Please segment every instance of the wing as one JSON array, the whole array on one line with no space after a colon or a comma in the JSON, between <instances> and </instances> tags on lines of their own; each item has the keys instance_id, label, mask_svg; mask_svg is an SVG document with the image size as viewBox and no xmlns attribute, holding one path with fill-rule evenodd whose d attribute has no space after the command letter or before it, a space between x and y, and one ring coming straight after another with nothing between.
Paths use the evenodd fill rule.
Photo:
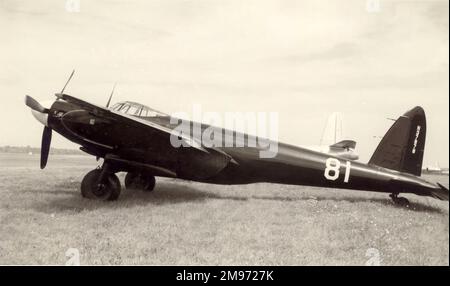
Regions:
<instances>
[{"instance_id":1,"label":"wing","mask_svg":"<svg viewBox=\"0 0 450 286\"><path fill-rule=\"evenodd\" d=\"M204 148L197 139L186 136L174 132L171 128L136 117L121 113L102 107L87 102L65 94L59 94L57 97L80 107L86 111L98 116L112 121L121 122L140 128L146 128L165 140L170 144L170 136L179 136L189 146L194 149L184 148L180 148L176 160L176 166L174 170L162 168L159 166L147 164L143 164L114 156L108 156L106 159L116 164L130 168L135 168L146 169L156 174L171 177L177 176L186 179L203 179L211 177L215 175L226 167L229 163L238 164L230 155L217 148Z\"/></svg>"},{"instance_id":2,"label":"wing","mask_svg":"<svg viewBox=\"0 0 450 286\"><path fill-rule=\"evenodd\" d=\"M66 94L61 94L60 93L56 94L57 98L79 106L91 113L95 115L99 115L113 120L121 120L126 122L129 124L137 126L151 128L155 131L167 135L169 139L171 135L181 137L184 142L189 146L207 153L210 153L194 138L189 137L182 134L175 134L172 129L143 119L114 111L104 107L98 106Z\"/></svg>"},{"instance_id":3,"label":"wing","mask_svg":"<svg viewBox=\"0 0 450 286\"><path fill-rule=\"evenodd\" d=\"M176 178L177 174L173 171L169 169L158 166L152 164L142 163L134 161L123 159L117 156L111 155L107 155L104 160L110 163L111 163L120 165L123 169L124 166L127 170L134 170L132 169L139 170L146 170L146 171L151 173L156 176L160 176Z\"/></svg>"}]
</instances>

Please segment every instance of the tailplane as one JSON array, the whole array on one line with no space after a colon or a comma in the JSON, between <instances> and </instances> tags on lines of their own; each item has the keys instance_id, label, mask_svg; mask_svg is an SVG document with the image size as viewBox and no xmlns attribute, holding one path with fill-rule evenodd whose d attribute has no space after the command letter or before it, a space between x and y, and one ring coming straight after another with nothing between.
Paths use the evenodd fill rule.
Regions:
<instances>
[{"instance_id":1,"label":"tailplane","mask_svg":"<svg viewBox=\"0 0 450 286\"><path fill-rule=\"evenodd\" d=\"M448 201L449 199L449 189L442 185L443 184L438 183L436 184L441 188L431 191L432 196L441 200L445 200Z\"/></svg>"},{"instance_id":2,"label":"tailplane","mask_svg":"<svg viewBox=\"0 0 450 286\"><path fill-rule=\"evenodd\" d=\"M356 145L356 141L352 140L342 140L334 144L330 145L330 148L343 149L347 150L350 149L355 149Z\"/></svg>"},{"instance_id":3,"label":"tailplane","mask_svg":"<svg viewBox=\"0 0 450 286\"><path fill-rule=\"evenodd\" d=\"M417 106L398 118L388 131L379 144L371 158L369 164L375 165L389 169L412 174L417 176L421 175L422 164L425 144L426 132L426 123L425 112L421 107Z\"/></svg>"}]
</instances>

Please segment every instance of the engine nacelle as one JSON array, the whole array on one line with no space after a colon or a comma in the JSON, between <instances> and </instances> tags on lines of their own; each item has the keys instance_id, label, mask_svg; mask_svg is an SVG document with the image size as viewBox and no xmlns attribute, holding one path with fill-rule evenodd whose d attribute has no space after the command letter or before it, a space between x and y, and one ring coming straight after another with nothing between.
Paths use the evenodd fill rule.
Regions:
<instances>
[{"instance_id":1,"label":"engine nacelle","mask_svg":"<svg viewBox=\"0 0 450 286\"><path fill-rule=\"evenodd\" d=\"M225 154L218 151L212 149L208 149L208 153L194 148L188 147L181 147L178 153L177 176L184 179L206 179L215 175L225 168L231 160L231 157Z\"/></svg>"}]
</instances>

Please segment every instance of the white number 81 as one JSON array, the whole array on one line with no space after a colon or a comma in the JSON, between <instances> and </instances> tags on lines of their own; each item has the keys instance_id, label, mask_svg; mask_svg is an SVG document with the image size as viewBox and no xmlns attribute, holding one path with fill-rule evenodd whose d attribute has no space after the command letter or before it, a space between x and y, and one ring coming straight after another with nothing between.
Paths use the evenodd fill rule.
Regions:
<instances>
[{"instance_id":1,"label":"white number 81","mask_svg":"<svg viewBox=\"0 0 450 286\"><path fill-rule=\"evenodd\" d=\"M326 167L324 171L324 175L327 180L335 181L339 177L341 164L339 160L335 158L328 158L326 161ZM346 163L345 170L344 183L348 183L350 175L351 164L348 160Z\"/></svg>"}]
</instances>

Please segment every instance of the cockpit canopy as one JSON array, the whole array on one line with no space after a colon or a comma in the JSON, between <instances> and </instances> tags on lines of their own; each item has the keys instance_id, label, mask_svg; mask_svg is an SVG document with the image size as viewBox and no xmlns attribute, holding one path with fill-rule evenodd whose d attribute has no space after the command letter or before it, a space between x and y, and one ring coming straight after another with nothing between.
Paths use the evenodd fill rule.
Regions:
<instances>
[{"instance_id":1,"label":"cockpit canopy","mask_svg":"<svg viewBox=\"0 0 450 286\"><path fill-rule=\"evenodd\" d=\"M111 107L111 110L122 113L134 116L143 117L150 117L167 116L167 115L163 113L146 106L138 103L126 101L127 102L123 102L117 103Z\"/></svg>"}]
</instances>

